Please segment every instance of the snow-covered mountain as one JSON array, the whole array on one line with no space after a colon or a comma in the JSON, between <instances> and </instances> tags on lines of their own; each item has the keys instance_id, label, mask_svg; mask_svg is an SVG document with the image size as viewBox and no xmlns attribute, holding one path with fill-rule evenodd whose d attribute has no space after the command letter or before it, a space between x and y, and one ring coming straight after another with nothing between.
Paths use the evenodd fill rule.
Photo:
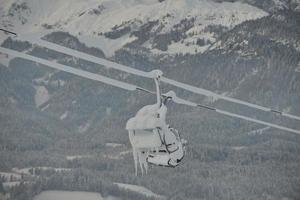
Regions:
<instances>
[{"instance_id":1,"label":"snow-covered mountain","mask_svg":"<svg viewBox=\"0 0 300 200\"><path fill-rule=\"evenodd\" d=\"M168 53L172 54L179 53L191 53L204 52L211 44L215 42L219 31L232 29L235 26L247 20L254 20L269 15L265 11L245 3L237 2L217 2L209 0L167 0L163 1L153 0L81 0L67 1L59 0L55 1L37 0L19 0L11 1L1 0L0 8L1 14L1 26L20 33L41 32L47 32L57 30L65 31L77 36L88 45L95 46L103 50L107 56L111 56L117 50L129 43L139 40L139 44L155 53ZM166 38L169 38L164 45L158 44Z\"/></svg>"}]
</instances>

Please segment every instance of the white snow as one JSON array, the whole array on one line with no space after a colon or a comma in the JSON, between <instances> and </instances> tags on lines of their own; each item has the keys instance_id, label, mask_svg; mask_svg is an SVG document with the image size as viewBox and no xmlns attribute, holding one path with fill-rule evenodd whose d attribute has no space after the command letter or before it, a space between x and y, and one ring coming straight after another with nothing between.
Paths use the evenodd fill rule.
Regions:
<instances>
[{"instance_id":1,"label":"white snow","mask_svg":"<svg viewBox=\"0 0 300 200\"><path fill-rule=\"evenodd\" d=\"M155 0L76 0L70 1L58 0L54 1L44 0L11 0L13 1L0 0L0 10L2 14L0 24L3 27L7 27L20 33L38 32L46 29L45 26L49 26L51 31L56 30L66 31L78 36L84 42L89 46L99 47L104 51L107 56L112 56L114 52L126 44L134 40L136 38L125 35L115 40L108 39L98 33L105 33L110 31L117 26L123 27L130 26L132 30L136 30L145 23L158 20L157 31L159 26L164 25L159 33L166 33L171 31L175 25L180 23L184 19L195 19L194 26L191 31L196 33L193 39L204 37L206 33L203 31L209 25L220 25L231 28L245 21L260 18L268 14L262 10L244 3L236 2L225 2L219 3L207 0L166 0L162 2ZM23 11L15 11L11 9L14 2L26 5ZM193 52L187 48L182 48L182 53ZM92 36L96 39L89 39L85 36ZM93 10L99 10L97 15ZM214 36L209 38L213 40Z\"/></svg>"},{"instance_id":2,"label":"white snow","mask_svg":"<svg viewBox=\"0 0 300 200\"><path fill-rule=\"evenodd\" d=\"M34 99L35 99L35 103L37 107L38 107L43 104L49 100L49 93L45 86L35 86L36 91Z\"/></svg>"},{"instance_id":3,"label":"white snow","mask_svg":"<svg viewBox=\"0 0 300 200\"><path fill-rule=\"evenodd\" d=\"M66 119L68 115L68 111L66 111L60 116L60 120L62 120Z\"/></svg>"},{"instance_id":4,"label":"white snow","mask_svg":"<svg viewBox=\"0 0 300 200\"><path fill-rule=\"evenodd\" d=\"M71 156L66 156L66 159L70 161L77 159L88 158L93 157L90 155L75 155Z\"/></svg>"},{"instance_id":5,"label":"white snow","mask_svg":"<svg viewBox=\"0 0 300 200\"><path fill-rule=\"evenodd\" d=\"M118 156L120 155L115 155L105 154L102 156L107 159L114 160L118 160L122 158L123 157Z\"/></svg>"},{"instance_id":6,"label":"white snow","mask_svg":"<svg viewBox=\"0 0 300 200\"><path fill-rule=\"evenodd\" d=\"M165 121L165 117L167 110L166 106L159 107L158 103L153 105L148 105L143 107L138 111L134 117L129 119L126 124L126 128L129 133L129 137L132 148L134 161L135 173L137 176L138 172L138 163L140 166L141 172L142 174L147 173L148 168L148 164L146 159L150 150L160 147L162 144L161 139L159 134L156 130L157 127L164 127L166 123Z\"/></svg>"},{"instance_id":7,"label":"white snow","mask_svg":"<svg viewBox=\"0 0 300 200\"><path fill-rule=\"evenodd\" d=\"M90 125L90 123L88 122L79 126L78 131L79 133L83 133L87 131L89 129Z\"/></svg>"},{"instance_id":8,"label":"white snow","mask_svg":"<svg viewBox=\"0 0 300 200\"><path fill-rule=\"evenodd\" d=\"M89 192L75 191L52 191L48 190L50 191L44 191L38 195L33 198L33 200L64 200L68 199L75 200L116 200L119 199L111 196L109 196L104 198L100 193Z\"/></svg>"},{"instance_id":9,"label":"white snow","mask_svg":"<svg viewBox=\"0 0 300 200\"><path fill-rule=\"evenodd\" d=\"M132 152L131 150L126 150L128 151L123 151L118 154L121 156L123 156L128 154Z\"/></svg>"},{"instance_id":10,"label":"white snow","mask_svg":"<svg viewBox=\"0 0 300 200\"><path fill-rule=\"evenodd\" d=\"M285 2L281 0L273 0L274 5L275 3L275 8L278 9L287 9L288 7L286 3L287 2Z\"/></svg>"},{"instance_id":11,"label":"white snow","mask_svg":"<svg viewBox=\"0 0 300 200\"><path fill-rule=\"evenodd\" d=\"M115 147L120 147L124 146L124 144L114 143L106 143L105 145L108 147L117 148Z\"/></svg>"},{"instance_id":12,"label":"white snow","mask_svg":"<svg viewBox=\"0 0 300 200\"><path fill-rule=\"evenodd\" d=\"M179 160L184 156L184 150L181 142L169 128L166 122L166 118L167 108L164 104L161 105L157 104L145 106L139 110L135 116L127 121L126 128L129 133L129 139L132 146L133 157L134 159L135 173L137 176L138 172L137 166L140 164L141 174L147 173L148 167L148 163L159 165L170 166L170 165L174 166L178 164ZM150 156L150 153L155 150L155 152L160 152L158 151L163 148L165 148L169 150L169 153L165 153L164 155L159 154ZM184 104L188 102L187 101L180 99L174 99L175 102ZM169 92L165 95L175 98L174 92ZM170 144L169 147L164 144ZM174 148L172 150L167 148Z\"/></svg>"},{"instance_id":13,"label":"white snow","mask_svg":"<svg viewBox=\"0 0 300 200\"><path fill-rule=\"evenodd\" d=\"M0 177L3 177L5 181L9 182L16 181L22 180L21 179L21 175L17 173L9 172L0 172Z\"/></svg>"},{"instance_id":14,"label":"white snow","mask_svg":"<svg viewBox=\"0 0 300 200\"><path fill-rule=\"evenodd\" d=\"M162 199L164 197L161 195L159 195L146 188L142 186L134 185L130 184L118 183L113 183L115 184L120 188L127 190L128 190L142 194L148 197L153 197L158 199Z\"/></svg>"},{"instance_id":15,"label":"white snow","mask_svg":"<svg viewBox=\"0 0 300 200\"><path fill-rule=\"evenodd\" d=\"M104 154L103 157L108 159L117 160L123 159L125 155L130 154L128 153L132 153L132 151L130 150L125 150L127 151L123 151L118 154Z\"/></svg>"},{"instance_id":16,"label":"white snow","mask_svg":"<svg viewBox=\"0 0 300 200\"><path fill-rule=\"evenodd\" d=\"M14 187L20 185L21 182L19 181L15 181L11 182L3 182L3 187L6 189L10 189L8 188Z\"/></svg>"},{"instance_id":17,"label":"white snow","mask_svg":"<svg viewBox=\"0 0 300 200\"><path fill-rule=\"evenodd\" d=\"M44 106L41 108L41 111L44 111L49 108L50 104L48 104Z\"/></svg>"},{"instance_id":18,"label":"white snow","mask_svg":"<svg viewBox=\"0 0 300 200\"><path fill-rule=\"evenodd\" d=\"M145 106L138 111L135 117L129 119L126 125L126 129L129 130L135 130L152 129L158 127L160 127L162 124L162 120L159 118L157 116L159 112L159 106L156 104L152 105L149 105ZM166 109L163 111L166 112Z\"/></svg>"},{"instance_id":19,"label":"white snow","mask_svg":"<svg viewBox=\"0 0 300 200\"><path fill-rule=\"evenodd\" d=\"M270 127L265 127L263 128L254 130L247 133L247 135L251 135L252 136L257 135L261 135L266 131L270 129Z\"/></svg>"},{"instance_id":20,"label":"white snow","mask_svg":"<svg viewBox=\"0 0 300 200\"><path fill-rule=\"evenodd\" d=\"M195 44L192 44L188 42L185 41L185 43L177 42L173 42L168 46L168 50L165 52L158 49L152 49L151 52L155 54L176 54L185 53L183 54L190 53L188 54L202 53L206 51L210 46L211 45L199 46Z\"/></svg>"},{"instance_id":21,"label":"white snow","mask_svg":"<svg viewBox=\"0 0 300 200\"><path fill-rule=\"evenodd\" d=\"M43 170L54 170L55 172L59 172L70 171L73 169L69 168L60 168L48 167L40 166L38 167L34 167L20 168L22 169L17 168L13 168L12 171L17 174L22 174L31 175L30 170L34 170L33 171L36 169Z\"/></svg>"},{"instance_id":22,"label":"white snow","mask_svg":"<svg viewBox=\"0 0 300 200\"><path fill-rule=\"evenodd\" d=\"M246 146L236 146L232 147L232 149L237 151L247 148Z\"/></svg>"},{"instance_id":23,"label":"white snow","mask_svg":"<svg viewBox=\"0 0 300 200\"><path fill-rule=\"evenodd\" d=\"M79 40L84 43L88 46L91 47L95 47L101 49L104 53L106 57L112 57L116 51L120 49L125 45L137 39L135 36L131 36L128 34L116 39L111 39L107 38L104 36L93 37L91 36L78 36Z\"/></svg>"}]
</instances>

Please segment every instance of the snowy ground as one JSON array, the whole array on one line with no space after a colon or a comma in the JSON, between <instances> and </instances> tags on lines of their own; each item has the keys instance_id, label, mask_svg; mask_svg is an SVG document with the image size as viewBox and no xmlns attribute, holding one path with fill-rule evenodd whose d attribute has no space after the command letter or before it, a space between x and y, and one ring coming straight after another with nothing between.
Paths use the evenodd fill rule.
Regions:
<instances>
[{"instance_id":1,"label":"snowy ground","mask_svg":"<svg viewBox=\"0 0 300 200\"><path fill-rule=\"evenodd\" d=\"M148 197L153 197L159 199L163 199L164 197L155 193L148 189L144 187L136 185L128 184L118 183L114 183L120 188L126 190L128 190L139 193Z\"/></svg>"},{"instance_id":2,"label":"snowy ground","mask_svg":"<svg viewBox=\"0 0 300 200\"><path fill-rule=\"evenodd\" d=\"M30 170L34 169L45 170L53 170L57 172L68 171L72 170L70 169L72 168L60 168L48 167L44 167L40 166L42 167L29 167L20 169L16 168L13 168L12 171L17 174L26 174L30 175L30 173L31 175Z\"/></svg>"},{"instance_id":3,"label":"snowy ground","mask_svg":"<svg viewBox=\"0 0 300 200\"><path fill-rule=\"evenodd\" d=\"M12 187L18 186L21 182L19 181L14 181L12 182L3 182L3 185L4 189L8 189Z\"/></svg>"},{"instance_id":4,"label":"snowy ground","mask_svg":"<svg viewBox=\"0 0 300 200\"><path fill-rule=\"evenodd\" d=\"M116 148L117 147L123 147L124 145L125 144L113 143L106 143L105 145L108 147Z\"/></svg>"},{"instance_id":5,"label":"snowy ground","mask_svg":"<svg viewBox=\"0 0 300 200\"><path fill-rule=\"evenodd\" d=\"M38 108L40 106L49 100L49 93L45 86L35 86L36 91L34 99L35 99L35 103Z\"/></svg>"},{"instance_id":6,"label":"snowy ground","mask_svg":"<svg viewBox=\"0 0 300 200\"><path fill-rule=\"evenodd\" d=\"M68 115L68 111L66 111L60 116L60 120L65 120L63 119L67 118Z\"/></svg>"},{"instance_id":7,"label":"snowy ground","mask_svg":"<svg viewBox=\"0 0 300 200\"><path fill-rule=\"evenodd\" d=\"M79 40L84 43L89 47L95 47L101 49L104 53L106 57L112 57L116 51L120 49L125 45L133 41L137 38L128 34L116 39L111 39L107 38L104 36L93 37L89 36L78 36Z\"/></svg>"},{"instance_id":8,"label":"snowy ground","mask_svg":"<svg viewBox=\"0 0 300 200\"><path fill-rule=\"evenodd\" d=\"M105 198L104 199L100 193L87 192L75 191L45 191L39 194L40 195L35 196L33 200L118 200L118 198L112 197L110 196Z\"/></svg>"},{"instance_id":9,"label":"snowy ground","mask_svg":"<svg viewBox=\"0 0 300 200\"><path fill-rule=\"evenodd\" d=\"M236 146L232 147L232 149L238 151L244 149L248 148L246 147L248 146Z\"/></svg>"},{"instance_id":10,"label":"snowy ground","mask_svg":"<svg viewBox=\"0 0 300 200\"><path fill-rule=\"evenodd\" d=\"M253 135L251 136L256 135L260 135L264 133L266 131L270 129L270 127L266 127L259 129L248 132L247 135Z\"/></svg>"},{"instance_id":11,"label":"snowy ground","mask_svg":"<svg viewBox=\"0 0 300 200\"><path fill-rule=\"evenodd\" d=\"M66 159L70 161L77 159L87 158L91 158L93 156L89 155L74 155L72 156L66 156Z\"/></svg>"},{"instance_id":12,"label":"snowy ground","mask_svg":"<svg viewBox=\"0 0 300 200\"><path fill-rule=\"evenodd\" d=\"M0 177L3 177L5 181L17 181L21 180L21 175L17 173L9 172L0 172Z\"/></svg>"},{"instance_id":13,"label":"snowy ground","mask_svg":"<svg viewBox=\"0 0 300 200\"><path fill-rule=\"evenodd\" d=\"M89 128L91 124L88 122L85 123L79 126L78 131L79 133L83 133L87 131Z\"/></svg>"}]
</instances>

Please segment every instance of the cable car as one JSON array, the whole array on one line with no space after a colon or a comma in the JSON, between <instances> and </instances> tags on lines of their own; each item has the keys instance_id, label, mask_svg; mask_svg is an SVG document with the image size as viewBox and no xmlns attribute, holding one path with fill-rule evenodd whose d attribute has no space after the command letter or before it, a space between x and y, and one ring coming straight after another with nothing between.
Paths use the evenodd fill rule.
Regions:
<instances>
[{"instance_id":1,"label":"cable car","mask_svg":"<svg viewBox=\"0 0 300 200\"><path fill-rule=\"evenodd\" d=\"M137 167L139 163L141 169L142 175L145 171L147 174L148 163L155 165L169 167L175 167L179 165L184 156L185 148L185 140L181 139L180 135L176 129L170 127L166 122L166 118L167 108L165 104L167 100L167 97L163 102L159 84L159 79L162 74L162 72L158 70L154 70L153 72L156 86L157 103L153 105L149 105L145 106L138 111L134 117L128 120L126 127L129 133L129 139L133 149L133 154L135 166L135 172L137 175Z\"/></svg>"}]
</instances>

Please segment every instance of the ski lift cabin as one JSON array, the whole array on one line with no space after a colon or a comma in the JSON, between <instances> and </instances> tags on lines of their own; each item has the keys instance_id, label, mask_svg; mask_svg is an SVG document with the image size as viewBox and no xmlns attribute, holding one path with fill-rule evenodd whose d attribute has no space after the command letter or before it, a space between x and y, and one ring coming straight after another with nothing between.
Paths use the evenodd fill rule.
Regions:
<instances>
[{"instance_id":1,"label":"ski lift cabin","mask_svg":"<svg viewBox=\"0 0 300 200\"><path fill-rule=\"evenodd\" d=\"M139 163L142 173L147 172L148 167L148 163L161 166L170 167L175 167L179 164L182 159L184 155L184 149L181 138L175 128L170 128L166 123L166 118L167 108L161 100L161 96L159 86L159 74L155 80L157 91L157 103L153 105L147 105L140 109L134 117L128 120L126 127L129 133L129 137L133 150L133 154L135 166L135 171L137 175L137 166Z\"/></svg>"}]
</instances>

